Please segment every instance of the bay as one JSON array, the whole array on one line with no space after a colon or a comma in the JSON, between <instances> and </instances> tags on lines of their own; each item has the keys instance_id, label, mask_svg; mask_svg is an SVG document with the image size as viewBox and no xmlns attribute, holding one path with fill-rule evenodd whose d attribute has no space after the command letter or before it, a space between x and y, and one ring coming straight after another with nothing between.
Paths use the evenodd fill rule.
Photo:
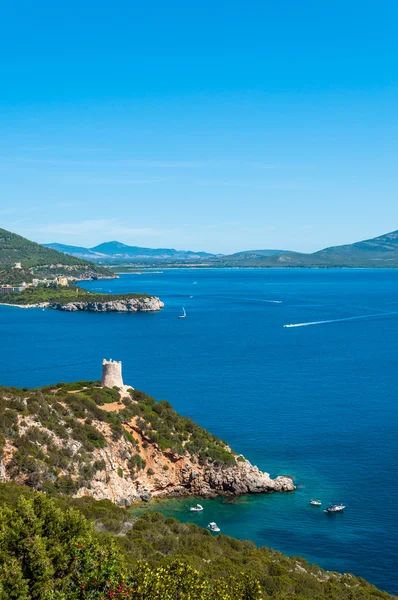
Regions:
<instances>
[{"instance_id":1,"label":"bay","mask_svg":"<svg viewBox=\"0 0 398 600\"><path fill-rule=\"evenodd\" d=\"M30 387L65 381L100 378L103 357L122 360L125 382L160 399L168 399L178 412L190 416L271 475L290 474L296 479L296 493L253 496L225 504L222 499L201 502L206 510L198 515L189 514L187 500L156 501L145 508L203 525L215 520L225 534L248 539L292 555L301 555L327 569L352 572L388 591L398 594L398 521L396 517L398 441L397 367L398 331L398 272L394 270L264 270L260 269L216 270L182 269L121 276L118 280L87 282L83 285L92 291L143 292L159 295L166 305L162 312L150 314L123 314L65 313L47 310L0 307L0 385ZM347 507L344 514L329 516L308 504L311 497L319 497L325 504L342 501ZM177 319L183 305L187 312L187 319Z\"/></svg>"}]
</instances>

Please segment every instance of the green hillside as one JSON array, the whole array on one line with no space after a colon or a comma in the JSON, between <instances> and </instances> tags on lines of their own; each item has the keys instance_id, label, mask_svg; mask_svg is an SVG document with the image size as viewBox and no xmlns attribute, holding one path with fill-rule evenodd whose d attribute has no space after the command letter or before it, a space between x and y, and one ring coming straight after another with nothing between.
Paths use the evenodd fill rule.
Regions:
<instances>
[{"instance_id":1,"label":"green hillside","mask_svg":"<svg viewBox=\"0 0 398 600\"><path fill-rule=\"evenodd\" d=\"M145 454L125 425L137 417L140 432L147 442L158 447L162 451L168 451L180 456L197 456L202 463L209 462L225 465L236 464L236 455L226 449L226 444L186 417L182 417L165 401L156 402L153 398L140 391L131 389L128 397L123 398L119 412L107 410L108 405L119 401L119 393L116 389L100 388L98 382L85 381L30 390L0 387L0 455L7 477L18 482L23 482L36 490L75 492L81 488L90 486L97 470L106 471L104 461L98 461L96 449L111 448L114 443L120 441L124 452L130 455L124 477L136 478L138 472L145 470ZM6 448L12 449L12 461L6 460L4 454ZM80 448L76 453L70 453L73 446ZM34 425L29 421L34 418Z\"/></svg>"},{"instance_id":2,"label":"green hillside","mask_svg":"<svg viewBox=\"0 0 398 600\"><path fill-rule=\"evenodd\" d=\"M231 267L235 266L244 267L266 267L271 268L280 267L308 267L328 268L335 267L368 268L379 268L398 267L398 230L367 240L345 245L329 247L311 254L300 253L296 252L253 250L211 259L213 266L220 266Z\"/></svg>"},{"instance_id":3,"label":"green hillside","mask_svg":"<svg viewBox=\"0 0 398 600\"><path fill-rule=\"evenodd\" d=\"M0 283L17 283L22 281L30 281L35 277L53 277L57 275L67 275L79 278L86 274L88 278L98 276L111 276L108 270L85 260L71 256L43 246L11 232L0 228ZM17 262L21 263L22 269L15 269L14 267Z\"/></svg>"},{"instance_id":4,"label":"green hillside","mask_svg":"<svg viewBox=\"0 0 398 600\"><path fill-rule=\"evenodd\" d=\"M233 539L223 535L213 536L207 531L193 524L184 524L156 513L139 517L106 501L97 502L88 498L71 499L66 496L48 496L4 482L0 487L0 600L244 600L383 600L393 600L394 596L380 591L365 581L352 575L328 572L298 557L289 557L266 548L257 548L252 542Z\"/></svg>"},{"instance_id":5,"label":"green hillside","mask_svg":"<svg viewBox=\"0 0 398 600\"><path fill-rule=\"evenodd\" d=\"M24 266L28 267L58 263L65 265L86 265L90 262L70 256L69 256L43 246L4 229L0 229L0 266L12 266L17 262L21 262Z\"/></svg>"},{"instance_id":6,"label":"green hillside","mask_svg":"<svg viewBox=\"0 0 398 600\"><path fill-rule=\"evenodd\" d=\"M209 462L226 466L240 460L224 443L188 419L177 414L166 401L159 402L137 390L131 390L121 403L118 389L98 388L98 383L85 381L32 390L0 387L0 455L3 467L2 479L20 483L0 483L0 600L267 600L393 600L393 596L380 591L362 579L349 574L327 572L299 557L288 557L265 547L259 548L252 542L233 539L222 534L215 536L205 529L154 513L136 514L146 505L120 507L108 500L97 501L88 497L72 498L80 490L91 490L95 470L104 473L102 480L106 486L112 475L104 460L99 460L98 452L112 453L112 465L121 457L127 458L133 484L153 475L140 454L145 450L147 458L162 448L172 463L178 455L199 456L199 464ZM125 425L135 418L145 443L140 445ZM118 479L125 482L129 473L118 468ZM114 412L117 402L122 405L121 412Z\"/></svg>"}]
</instances>

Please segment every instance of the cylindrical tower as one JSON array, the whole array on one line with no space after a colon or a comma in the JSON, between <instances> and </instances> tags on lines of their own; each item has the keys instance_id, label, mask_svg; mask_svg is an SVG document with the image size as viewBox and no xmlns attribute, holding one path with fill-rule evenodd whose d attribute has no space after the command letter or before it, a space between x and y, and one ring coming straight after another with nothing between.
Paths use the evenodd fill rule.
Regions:
<instances>
[{"instance_id":1,"label":"cylindrical tower","mask_svg":"<svg viewBox=\"0 0 398 600\"><path fill-rule=\"evenodd\" d=\"M107 387L111 388L115 386L119 387L119 388L123 387L122 370L122 361L113 361L111 358L108 362L105 358L102 363L102 381L101 383L102 387Z\"/></svg>"}]
</instances>

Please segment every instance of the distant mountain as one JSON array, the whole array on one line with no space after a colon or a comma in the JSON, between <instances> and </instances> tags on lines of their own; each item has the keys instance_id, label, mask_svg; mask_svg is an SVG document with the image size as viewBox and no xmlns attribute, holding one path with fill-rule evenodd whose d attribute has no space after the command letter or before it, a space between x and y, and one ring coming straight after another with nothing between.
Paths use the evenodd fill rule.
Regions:
<instances>
[{"instance_id":1,"label":"distant mountain","mask_svg":"<svg viewBox=\"0 0 398 600\"><path fill-rule=\"evenodd\" d=\"M261 249L259 250L255 250L241 251L228 256L228 258L239 260L268 258L269 257L282 254L288 253L290 252L286 250L268 249Z\"/></svg>"},{"instance_id":2,"label":"distant mountain","mask_svg":"<svg viewBox=\"0 0 398 600\"><path fill-rule=\"evenodd\" d=\"M45 247L55 249L78 257L89 258L92 260L114 259L119 262L123 259L150 259L183 260L193 260L210 258L216 256L209 253L170 249L171 248L150 248L135 246L130 246L117 241L110 241L98 245L92 248L65 245L56 243L46 244Z\"/></svg>"},{"instance_id":3,"label":"distant mountain","mask_svg":"<svg viewBox=\"0 0 398 600\"><path fill-rule=\"evenodd\" d=\"M312 255L323 258L331 257L344 257L353 260L367 258L374 260L394 260L398 259L398 230L377 237L347 245L328 247Z\"/></svg>"},{"instance_id":4,"label":"distant mountain","mask_svg":"<svg viewBox=\"0 0 398 600\"><path fill-rule=\"evenodd\" d=\"M0 228L0 283L19 281L31 281L32 277L53 276L57 274L67 274L79 278L85 273L88 277L111 275L109 271L86 260L65 254L31 241L19 235ZM16 263L21 263L20 267L15 267Z\"/></svg>"},{"instance_id":5,"label":"distant mountain","mask_svg":"<svg viewBox=\"0 0 398 600\"><path fill-rule=\"evenodd\" d=\"M330 247L310 254L274 249L265 249L241 251L230 255L216 255L204 252L197 252L171 249L167 248L148 248L136 246L130 246L117 241L106 242L91 248L64 245L54 243L45 247L64 252L82 259L88 259L103 264L116 264L121 265L126 262L152 264L170 264L196 262L214 267L267 267L271 268L292 267L317 267L321 268L334 267L398 267L398 230L378 237L350 244Z\"/></svg>"},{"instance_id":6,"label":"distant mountain","mask_svg":"<svg viewBox=\"0 0 398 600\"><path fill-rule=\"evenodd\" d=\"M58 243L51 243L49 244L44 244L44 247L52 249L62 253L68 254L72 256L89 259L98 258L98 254L94 252L87 248L77 246L60 244Z\"/></svg>"},{"instance_id":7,"label":"distant mountain","mask_svg":"<svg viewBox=\"0 0 398 600\"><path fill-rule=\"evenodd\" d=\"M375 238L340 246L329 247L311 254L281 251L271 251L272 255L266 251L249 251L221 257L212 262L221 266L235 266L280 267L351 267L356 268L387 267L398 267L398 231L394 231Z\"/></svg>"}]
</instances>

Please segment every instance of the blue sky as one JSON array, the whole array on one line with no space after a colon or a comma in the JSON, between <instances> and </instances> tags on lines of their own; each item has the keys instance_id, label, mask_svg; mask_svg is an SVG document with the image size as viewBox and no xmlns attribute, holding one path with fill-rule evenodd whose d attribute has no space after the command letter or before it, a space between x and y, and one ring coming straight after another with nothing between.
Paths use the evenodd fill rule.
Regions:
<instances>
[{"instance_id":1,"label":"blue sky","mask_svg":"<svg viewBox=\"0 0 398 600\"><path fill-rule=\"evenodd\" d=\"M333 244L347 243L398 229L398 109L398 5L392 1L264 1L138 2L131 1L33 2L22 1L4 3L0 10L0 225L40 242L58 242L91 246L114 238L130 244L225 252L256 248L282 248L311 251Z\"/></svg>"}]
</instances>

